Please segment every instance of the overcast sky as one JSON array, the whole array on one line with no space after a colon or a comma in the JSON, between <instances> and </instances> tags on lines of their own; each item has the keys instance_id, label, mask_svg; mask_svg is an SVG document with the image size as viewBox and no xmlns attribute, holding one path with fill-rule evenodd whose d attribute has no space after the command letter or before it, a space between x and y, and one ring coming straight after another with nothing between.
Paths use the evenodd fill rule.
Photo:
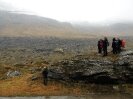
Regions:
<instances>
[{"instance_id":1,"label":"overcast sky","mask_svg":"<svg viewBox=\"0 0 133 99\"><path fill-rule=\"evenodd\" d=\"M0 9L3 10L11 10L24 11L31 12L38 15L46 17L55 19L61 21L81 21L96 22L108 21L115 20L132 20L133 22L133 0L0 0Z\"/></svg>"}]
</instances>

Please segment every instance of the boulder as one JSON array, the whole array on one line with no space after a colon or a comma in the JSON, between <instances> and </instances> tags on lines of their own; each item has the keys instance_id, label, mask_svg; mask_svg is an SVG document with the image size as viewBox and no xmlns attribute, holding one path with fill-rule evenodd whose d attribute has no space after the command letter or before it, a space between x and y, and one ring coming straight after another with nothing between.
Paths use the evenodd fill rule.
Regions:
<instances>
[{"instance_id":1,"label":"boulder","mask_svg":"<svg viewBox=\"0 0 133 99\"><path fill-rule=\"evenodd\" d=\"M105 61L93 60L84 59L82 60L74 59L72 60L64 60L58 63L52 65L49 69L50 73L49 72L50 76L49 77L54 79L58 79L68 81L76 81L76 82L78 81L93 82L92 79L95 80L97 77L99 80L100 75L103 75L103 73L107 73L112 71L112 67L111 64L113 64L109 61ZM106 76L109 78L109 75ZM99 78L98 76L99 74Z\"/></svg>"},{"instance_id":2,"label":"boulder","mask_svg":"<svg viewBox=\"0 0 133 99\"><path fill-rule=\"evenodd\" d=\"M118 83L125 82L123 83L130 82L131 82L133 78L133 56L131 53L130 56L120 56L120 58L114 62L112 62L108 59L107 58L101 59L102 60L96 59L86 58L82 56L77 56L71 59L67 60L63 60L53 64L49 67L49 72L48 77L52 79L58 80L62 80L68 82L76 82L93 83L102 83L100 84Z\"/></svg>"},{"instance_id":3,"label":"boulder","mask_svg":"<svg viewBox=\"0 0 133 99\"><path fill-rule=\"evenodd\" d=\"M8 71L6 75L8 76L6 77L11 77L20 76L22 74L20 72L15 70L16 71L10 71L12 70Z\"/></svg>"}]
</instances>

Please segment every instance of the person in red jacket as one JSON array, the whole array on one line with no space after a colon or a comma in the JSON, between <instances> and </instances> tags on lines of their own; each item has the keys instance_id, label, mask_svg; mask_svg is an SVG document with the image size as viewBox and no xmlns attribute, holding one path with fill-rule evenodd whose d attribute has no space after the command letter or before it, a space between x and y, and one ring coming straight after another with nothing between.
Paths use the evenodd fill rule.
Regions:
<instances>
[{"instance_id":1,"label":"person in red jacket","mask_svg":"<svg viewBox=\"0 0 133 99\"><path fill-rule=\"evenodd\" d=\"M101 38L98 42L97 47L98 45L98 53L102 53L103 47L103 40Z\"/></svg>"}]
</instances>

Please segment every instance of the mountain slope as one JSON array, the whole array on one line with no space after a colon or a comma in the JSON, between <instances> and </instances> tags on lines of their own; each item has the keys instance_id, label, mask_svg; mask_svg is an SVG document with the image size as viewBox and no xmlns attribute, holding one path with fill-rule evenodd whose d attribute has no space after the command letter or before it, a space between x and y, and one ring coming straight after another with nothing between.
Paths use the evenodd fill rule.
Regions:
<instances>
[{"instance_id":1,"label":"mountain slope","mask_svg":"<svg viewBox=\"0 0 133 99\"><path fill-rule=\"evenodd\" d=\"M32 36L37 37L43 37L47 36L60 37L77 37L91 37L94 35L83 34L80 32L69 23L61 22L52 19L41 17L40 17L32 15L19 14L8 12L0 11L0 36L23 37L27 36L30 37Z\"/></svg>"},{"instance_id":2,"label":"mountain slope","mask_svg":"<svg viewBox=\"0 0 133 99\"><path fill-rule=\"evenodd\" d=\"M49 36L52 37L77 38L88 38L106 36L133 36L133 22L121 22L108 25L101 25L95 24L97 25L86 23L72 23L72 24L65 22L60 22L49 18L41 17L33 15L19 14L21 13L14 12L0 11L0 36L13 37L45 37Z\"/></svg>"}]
</instances>

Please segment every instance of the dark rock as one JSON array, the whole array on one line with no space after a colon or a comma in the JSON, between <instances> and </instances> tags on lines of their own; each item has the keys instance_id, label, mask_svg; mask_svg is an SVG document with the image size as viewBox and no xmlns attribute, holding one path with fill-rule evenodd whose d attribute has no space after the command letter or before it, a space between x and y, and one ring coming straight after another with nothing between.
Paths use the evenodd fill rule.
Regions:
<instances>
[{"instance_id":1,"label":"dark rock","mask_svg":"<svg viewBox=\"0 0 133 99\"><path fill-rule=\"evenodd\" d=\"M55 79L69 81L67 80L72 81L77 81L75 82L79 81L92 82L97 78L94 79L94 77L97 77L99 79L97 75L103 75L103 73L111 72L112 70L112 65L111 67L112 62L108 61L93 60L85 59L80 60L78 59L71 59L73 60L68 61L70 60L65 60L61 61L58 63L52 65L49 69L50 69L49 76L51 78Z\"/></svg>"},{"instance_id":2,"label":"dark rock","mask_svg":"<svg viewBox=\"0 0 133 99\"><path fill-rule=\"evenodd\" d=\"M96 59L92 59L85 57L82 55L71 58L73 59L68 60L64 60L51 65L49 68L49 78L58 80L62 80L68 82L76 82L93 83L105 84L120 83L127 83L132 81L133 79L133 57L132 52L127 52L126 54L122 54L125 56L119 56L119 59L114 62L109 61L109 59L105 58L99 59L101 60Z\"/></svg>"}]
</instances>

